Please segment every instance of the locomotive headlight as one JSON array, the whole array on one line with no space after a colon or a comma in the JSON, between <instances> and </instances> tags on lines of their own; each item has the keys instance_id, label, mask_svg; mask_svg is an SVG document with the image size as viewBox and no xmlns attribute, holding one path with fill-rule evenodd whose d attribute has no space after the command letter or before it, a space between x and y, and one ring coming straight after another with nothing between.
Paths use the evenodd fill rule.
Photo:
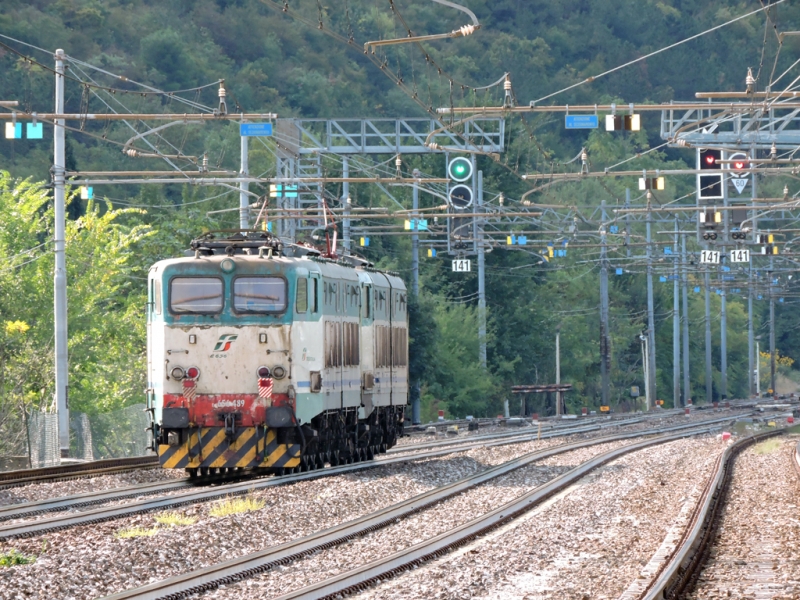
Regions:
<instances>
[{"instance_id":1,"label":"locomotive headlight","mask_svg":"<svg viewBox=\"0 0 800 600\"><path fill-rule=\"evenodd\" d=\"M260 366L257 370L257 374L259 378L266 378L270 377L270 370L268 367L264 366Z\"/></svg>"},{"instance_id":2,"label":"locomotive headlight","mask_svg":"<svg viewBox=\"0 0 800 600\"><path fill-rule=\"evenodd\" d=\"M286 370L284 367L280 366L275 366L272 370L273 377L276 379L283 379L286 375Z\"/></svg>"},{"instance_id":3,"label":"locomotive headlight","mask_svg":"<svg viewBox=\"0 0 800 600\"><path fill-rule=\"evenodd\" d=\"M174 366L170 372L172 378L179 381L185 378L186 374L183 368L178 366Z\"/></svg>"},{"instance_id":4,"label":"locomotive headlight","mask_svg":"<svg viewBox=\"0 0 800 600\"><path fill-rule=\"evenodd\" d=\"M186 376L192 380L196 380L200 376L200 372L198 368L193 366L194 367L189 367L186 371Z\"/></svg>"}]
</instances>

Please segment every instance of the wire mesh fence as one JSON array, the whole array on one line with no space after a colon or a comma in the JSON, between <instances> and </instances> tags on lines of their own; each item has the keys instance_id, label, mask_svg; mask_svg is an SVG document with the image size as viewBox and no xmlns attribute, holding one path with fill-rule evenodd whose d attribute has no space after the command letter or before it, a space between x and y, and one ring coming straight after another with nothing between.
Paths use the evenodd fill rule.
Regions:
<instances>
[{"instance_id":1,"label":"wire mesh fence","mask_svg":"<svg viewBox=\"0 0 800 600\"><path fill-rule=\"evenodd\" d=\"M145 431L149 424L149 418L146 412L144 404L136 404L108 413L93 415L88 418L91 427L82 429L80 443L78 443L78 430L73 430L75 437L75 449L77 453L79 445L83 448L91 448L92 455L94 460L125 457L142 456L148 453L149 441L149 432Z\"/></svg>"},{"instance_id":2,"label":"wire mesh fence","mask_svg":"<svg viewBox=\"0 0 800 600\"><path fill-rule=\"evenodd\" d=\"M86 461L113 458L144 456L150 452L151 434L147 429L150 423L144 404L137 404L107 413L92 415L73 412L70 416L70 458ZM4 435L5 442L0 444L0 471L56 466L61 464L60 448L58 432L58 414L35 411L16 419L0 420L0 435Z\"/></svg>"},{"instance_id":3,"label":"wire mesh fence","mask_svg":"<svg viewBox=\"0 0 800 600\"><path fill-rule=\"evenodd\" d=\"M38 412L32 412L28 418L28 434L27 439L29 447L28 455L31 468L35 468L56 466L60 464L60 452L58 430L58 415L54 413Z\"/></svg>"}]
</instances>

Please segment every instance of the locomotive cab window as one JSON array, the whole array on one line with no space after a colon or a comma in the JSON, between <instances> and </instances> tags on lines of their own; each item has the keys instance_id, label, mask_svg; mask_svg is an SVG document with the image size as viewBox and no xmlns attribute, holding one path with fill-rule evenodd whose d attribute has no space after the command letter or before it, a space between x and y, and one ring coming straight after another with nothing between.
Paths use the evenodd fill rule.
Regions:
<instances>
[{"instance_id":1,"label":"locomotive cab window","mask_svg":"<svg viewBox=\"0 0 800 600\"><path fill-rule=\"evenodd\" d=\"M287 304L287 285L285 279L278 277L237 277L233 283L233 304L235 312L246 313L275 313L285 311Z\"/></svg>"},{"instance_id":2,"label":"locomotive cab window","mask_svg":"<svg viewBox=\"0 0 800 600\"><path fill-rule=\"evenodd\" d=\"M223 303L223 281L217 278L209 277L176 277L170 281L170 311L177 314L216 314L222 311Z\"/></svg>"},{"instance_id":3,"label":"locomotive cab window","mask_svg":"<svg viewBox=\"0 0 800 600\"><path fill-rule=\"evenodd\" d=\"M297 279L296 306L296 312L300 314L306 313L308 309L308 280L304 278Z\"/></svg>"}]
</instances>

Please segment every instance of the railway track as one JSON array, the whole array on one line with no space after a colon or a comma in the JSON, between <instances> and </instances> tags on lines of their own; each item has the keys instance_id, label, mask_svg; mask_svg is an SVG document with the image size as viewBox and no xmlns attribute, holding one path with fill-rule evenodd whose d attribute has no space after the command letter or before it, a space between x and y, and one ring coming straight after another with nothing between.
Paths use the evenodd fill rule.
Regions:
<instances>
[{"instance_id":1,"label":"railway track","mask_svg":"<svg viewBox=\"0 0 800 600\"><path fill-rule=\"evenodd\" d=\"M50 467L0 472L0 489L10 487L35 483L42 483L77 478L120 473L145 468L153 468L158 466L158 458L154 455L149 456L109 459Z\"/></svg>"},{"instance_id":2,"label":"railway track","mask_svg":"<svg viewBox=\"0 0 800 600\"><path fill-rule=\"evenodd\" d=\"M395 464L401 461L435 458L472 449L479 446L492 447L521 443L538 439L547 439L575 434L599 431L605 428L630 425L642 422L640 418L604 424L554 427L542 433L527 431L470 436L466 438L434 441L396 447L387 452L387 456L376 460L338 467L268 479L270 486L286 484L316 478ZM234 475L230 477L221 477L200 481L186 478L165 482L157 482L88 492L62 497L0 507L0 522L25 518L56 511L72 511L92 506L126 499L184 490L195 490L202 484L220 485L244 480L248 482L259 481L251 476ZM0 527L0 539L17 535L25 535L25 531L18 534L6 527ZM432 450L421 454L412 454L421 450ZM95 522L106 520L101 514ZM72 524L82 524L81 520Z\"/></svg>"},{"instance_id":3,"label":"railway track","mask_svg":"<svg viewBox=\"0 0 800 600\"><path fill-rule=\"evenodd\" d=\"M92 477L127 472L144 468L155 468L159 466L157 456L148 456L110 459L50 467L0 472L0 489L38 483L44 483L86 477ZM579 428L582 432L642 421L641 417L614 422L602 423L588 423L584 420L569 423L547 422L543 423L541 432ZM450 445L464 442L464 438L448 440L424 442L393 447L388 453L393 454L409 451L409 447L429 447ZM531 436L530 429L501 433L474 434L470 439L483 439ZM467 424L467 420L460 421L444 422L448 424ZM485 419L480 422L492 423L492 419Z\"/></svg>"},{"instance_id":4,"label":"railway track","mask_svg":"<svg viewBox=\"0 0 800 600\"><path fill-rule=\"evenodd\" d=\"M645 436L661 435L607 452L494 510L459 527L402 551L321 583L286 595L281 598L323 598L353 592L445 553L524 513L600 466L629 452L710 431L723 420L700 424L680 425L649 432L631 432L576 442L530 453L455 482L429 491L371 514L323 531L255 553L107 597L114 600L133 599L180 598L257 574L378 530L483 483L548 457L599 444Z\"/></svg>"},{"instance_id":5,"label":"railway track","mask_svg":"<svg viewBox=\"0 0 800 600\"><path fill-rule=\"evenodd\" d=\"M661 565L647 582L640 583L636 594L626 593L623 598L637 598L641 600L662 600L682 597L694 584L709 556L711 546L716 536L723 510L729 493L736 457L749 447L768 438L783 434L784 430L775 430L756 434L739 440L727 448L717 460L712 474L681 535L672 551L661 557ZM800 477L800 443L795 450L794 464Z\"/></svg>"},{"instance_id":6,"label":"railway track","mask_svg":"<svg viewBox=\"0 0 800 600\"><path fill-rule=\"evenodd\" d=\"M158 460L156 455L110 459L50 467L0 472L0 489L39 483L43 483L128 472L144 468L158 468ZM578 431L589 431L639 422L652 418L664 418L677 415L681 410L664 410L657 415L648 415L637 417L627 417L623 415L616 415L610 418L598 416L582 417L574 422L542 421L541 431L544 438L544 432L571 429ZM476 434L470 439L509 438L535 435L526 428L515 432ZM438 443L442 446L464 441L455 439L436 442L424 442L418 445L431 448ZM468 424L467 420L456 420L432 424L440 429L444 425L455 425ZM411 432L416 438L424 433L423 428L431 425L416 425ZM391 454L408 451L405 445L395 447L389 450ZM490 419L478 419L481 424L488 425L496 420ZM731 406L734 410L741 407Z\"/></svg>"}]
</instances>

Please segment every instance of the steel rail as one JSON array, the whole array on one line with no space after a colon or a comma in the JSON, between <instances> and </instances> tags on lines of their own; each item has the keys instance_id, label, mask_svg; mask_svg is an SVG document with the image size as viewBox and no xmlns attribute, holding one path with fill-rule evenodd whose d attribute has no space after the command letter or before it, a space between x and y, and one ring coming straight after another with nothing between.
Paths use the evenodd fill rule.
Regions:
<instances>
[{"instance_id":1,"label":"steel rail","mask_svg":"<svg viewBox=\"0 0 800 600\"><path fill-rule=\"evenodd\" d=\"M422 453L418 451L436 448L438 443L416 444L394 449L399 456L322 469L304 473L270 478L268 486L256 486L256 488L287 484L301 480L312 479L371 468L378 468L412 460L435 458L471 450L477 447L491 447L521 443L538 439L546 439L601 430L601 426L593 425L582 427L561 427L556 430L544 432L539 437L531 432L505 433L495 435L473 436L460 440L445 440L439 443L449 447ZM224 484L255 482L262 477L237 473L231 477L213 478L199 481L185 478L174 481L165 481L83 493L59 498L54 498L0 507L0 522L43 514L49 512L73 510L133 497L145 496L173 490L190 489L197 490L199 484ZM0 528L0 538L27 534L23 532L18 534L6 533L16 525ZM88 522L98 522L112 519L117 517L98 518ZM509 435L514 437L490 443L486 443ZM54 522L62 517L54 517L46 522ZM618 424L624 426L632 423L626 421ZM77 522L56 529L83 523ZM18 523L22 528L29 523ZM137 502L126 506L138 506ZM335 468L336 473L328 473ZM204 500L195 500L186 504ZM145 509L138 512L156 509Z\"/></svg>"},{"instance_id":2,"label":"steel rail","mask_svg":"<svg viewBox=\"0 0 800 600\"><path fill-rule=\"evenodd\" d=\"M152 600L162 598L177 599L212 589L299 559L310 554L342 544L352 539L378 530L483 483L549 457L590 446L654 434L659 432L631 432L576 442L533 452L444 486L423 493L389 507L314 534L248 555L109 596L106 600ZM533 507L530 498L535 498L534 503L538 503L600 465L629 451L699 433L710 431L712 427L693 424L689 431L674 433L637 443L609 452L582 465L553 481L562 481L561 485L552 486L552 481L488 514L465 525L389 557L393 570L397 569L393 562L405 560L408 553L415 555L427 555L427 545L459 535L465 527L474 539L475 524L486 518L499 520L488 528L493 528L517 514L507 508L517 502L525 505L523 512ZM319 598L333 594L346 594L361 588L348 583L332 591L327 590L324 583L305 588L301 596L291 593L280 598ZM377 574L371 574L369 580L386 576L386 571L382 570ZM377 563L355 570L359 573ZM487 527L479 527L481 534ZM585 465L593 464L587 471ZM330 581L343 579L339 576ZM464 540L458 539L457 546Z\"/></svg>"},{"instance_id":3,"label":"steel rail","mask_svg":"<svg viewBox=\"0 0 800 600\"><path fill-rule=\"evenodd\" d=\"M675 548L653 577L649 585L638 597L643 600L663 600L678 597L692 585L701 571L715 537L722 511L725 505L733 473L733 465L736 458L742 451L761 440L785 433L779 429L749 436L738 441L727 448L717 460L714 471L707 484L684 532Z\"/></svg>"},{"instance_id":4,"label":"steel rail","mask_svg":"<svg viewBox=\"0 0 800 600\"><path fill-rule=\"evenodd\" d=\"M226 476L197 480L186 478L88 492L56 498L52 498L0 507L0 522L58 511L71 510L128 498L155 494L162 492L187 488L196 488L201 484L221 484L240 481L244 479L251 481L260 476L245 472ZM387 454L396 455L449 446L445 452L437 453L434 457L466 451L479 447L492 447L526 442L539 438L544 439L601 430L605 428L628 425L641 422L642 418L638 418L597 425L585 425L579 422L568 425L552 425L550 429L538 435L530 431L508 432L475 436L464 438L397 446L389 450ZM387 459L377 459L372 466L377 467L396 462L387 463ZM289 476L282 476L281 480L290 483ZM402 457L417 460L417 455ZM500 439L494 443L485 443ZM431 457L427 453L423 458Z\"/></svg>"},{"instance_id":5,"label":"steel rail","mask_svg":"<svg viewBox=\"0 0 800 600\"><path fill-rule=\"evenodd\" d=\"M411 447L415 449L432 448L463 443L468 440L473 441L523 437L528 438L537 436L538 428L531 431L531 427L523 427L516 431L488 433L470 436L465 439L433 440L412 445L404 446L395 446L386 452L389 454L395 454L408 451L405 449ZM581 420L577 420L570 423L552 423L542 424L542 434L557 431L569 431L579 432L600 430L605 427L625 426L638 423L644 420L640 417L620 421L605 423L594 423Z\"/></svg>"},{"instance_id":6,"label":"steel rail","mask_svg":"<svg viewBox=\"0 0 800 600\"><path fill-rule=\"evenodd\" d=\"M793 453L793 464L797 474L800 478L800 441L796 447Z\"/></svg>"},{"instance_id":7,"label":"steel rail","mask_svg":"<svg viewBox=\"0 0 800 600\"><path fill-rule=\"evenodd\" d=\"M261 480L248 479L240 482L221 485L214 488L202 488L170 496L163 496L145 499L120 506L101 507L81 512L58 515L48 518L11 524L0 527L0 541L15 537L28 537L81 525L103 522L137 514L213 500L228 496L244 495L254 490L264 489L296 482L329 477L397 464L403 464L411 460L421 460L441 457L473 448L475 443L464 447L456 447L410 455L405 455L379 460L366 461L278 477L272 477ZM656 431L679 430L695 427L707 426L719 422L726 422L737 417L729 416L724 418L645 432L631 432L632 435L651 435ZM547 437L559 437L573 432L551 432Z\"/></svg>"},{"instance_id":8,"label":"steel rail","mask_svg":"<svg viewBox=\"0 0 800 600\"><path fill-rule=\"evenodd\" d=\"M103 503L134 497L144 496L192 487L196 487L195 482L187 477L178 479L174 481L163 481L103 490L86 492L57 498L49 498L41 500L8 505L0 507L0 522L63 510L73 510Z\"/></svg>"},{"instance_id":9,"label":"steel rail","mask_svg":"<svg viewBox=\"0 0 800 600\"><path fill-rule=\"evenodd\" d=\"M23 484L38 483L78 477L92 476L159 466L157 456L145 456L143 457L134 457L110 459L50 467L39 468L0 472L0 489Z\"/></svg>"},{"instance_id":10,"label":"steel rail","mask_svg":"<svg viewBox=\"0 0 800 600\"><path fill-rule=\"evenodd\" d=\"M462 546L517 518L578 481L594 470L622 456L651 446L668 442L711 430L707 428L696 428L692 431L665 435L635 443L604 453L583 463L570 471L499 507L456 528L406 549L318 583L280 596L275 600L318 600L345 596L368 588L374 583L385 580L445 555L452 550Z\"/></svg>"}]
</instances>

